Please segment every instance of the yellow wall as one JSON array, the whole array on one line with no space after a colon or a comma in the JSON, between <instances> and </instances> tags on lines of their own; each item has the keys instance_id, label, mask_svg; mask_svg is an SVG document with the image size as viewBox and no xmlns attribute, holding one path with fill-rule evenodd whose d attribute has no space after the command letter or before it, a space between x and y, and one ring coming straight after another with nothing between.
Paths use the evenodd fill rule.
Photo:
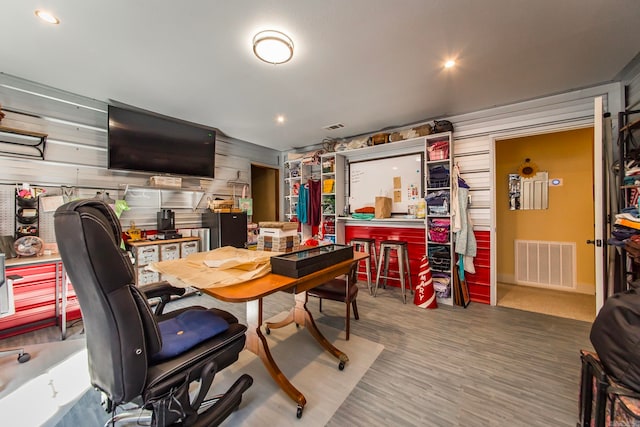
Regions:
<instances>
[{"instance_id":1,"label":"yellow wall","mask_svg":"<svg viewBox=\"0 0 640 427\"><path fill-rule=\"evenodd\" d=\"M496 141L496 211L497 273L498 281L513 283L514 271L514 241L518 239L564 242L575 242L577 263L577 292L595 294L594 246L586 244L586 240L594 238L593 176L593 128L582 129L506 140ZM549 187L549 208L545 210L509 210L508 191L508 173L517 173L518 167L527 157L537 164L540 171L547 171L550 178L563 178L563 186Z\"/></svg>"}]
</instances>

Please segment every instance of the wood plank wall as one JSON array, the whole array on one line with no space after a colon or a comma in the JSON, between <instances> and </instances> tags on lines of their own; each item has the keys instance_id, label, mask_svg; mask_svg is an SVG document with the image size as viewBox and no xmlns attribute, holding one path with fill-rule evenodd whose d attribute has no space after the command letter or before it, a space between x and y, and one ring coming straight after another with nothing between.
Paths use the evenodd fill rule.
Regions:
<instances>
[{"instance_id":1,"label":"wood plank wall","mask_svg":"<svg viewBox=\"0 0 640 427\"><path fill-rule=\"evenodd\" d=\"M12 76L0 72L0 103L7 116L2 122L3 126L48 134L44 160L18 158L0 154L0 235L14 235L14 190L16 185L25 182L42 187L51 195L62 195L61 186L73 187L78 197L93 197L97 191L107 190L113 199L122 199L126 185L145 186L152 174L119 172L107 170L107 102L84 97ZM228 186L228 181L238 179L251 183L251 162L269 167L280 168L280 152L269 148L217 134L215 180L185 179L183 185L193 187L204 185L204 196L194 210L189 206L175 209L177 227L200 227L200 213L205 211L207 198L230 198L234 192L238 196L243 188ZM150 200L148 206L141 206L122 215L121 222L126 229L132 220L141 228L156 228L157 200ZM42 212L40 223L41 236L45 241L54 242L53 213Z\"/></svg>"}]
</instances>

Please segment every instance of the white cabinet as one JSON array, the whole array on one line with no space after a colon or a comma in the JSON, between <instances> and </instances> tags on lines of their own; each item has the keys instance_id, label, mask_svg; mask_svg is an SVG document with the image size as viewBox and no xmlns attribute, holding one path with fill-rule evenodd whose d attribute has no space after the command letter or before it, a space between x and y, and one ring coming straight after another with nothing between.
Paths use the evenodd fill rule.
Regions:
<instances>
[{"instance_id":1,"label":"white cabinet","mask_svg":"<svg viewBox=\"0 0 640 427\"><path fill-rule=\"evenodd\" d=\"M186 237L179 239L175 239L164 241L160 240L152 241L139 241L129 243L134 259L135 279L138 286L157 282L161 280L160 274L148 268L149 264L160 261L173 260L184 257L199 250L199 237Z\"/></svg>"},{"instance_id":2,"label":"white cabinet","mask_svg":"<svg viewBox=\"0 0 640 427\"><path fill-rule=\"evenodd\" d=\"M453 168L452 154L453 150L451 132L426 135L425 149L426 153L425 162L425 198L427 203L425 220L427 252L434 280L434 287L439 303L452 304L453 280L453 268L455 268L455 259L451 228L451 211L450 207L452 190L451 175Z\"/></svg>"}]
</instances>

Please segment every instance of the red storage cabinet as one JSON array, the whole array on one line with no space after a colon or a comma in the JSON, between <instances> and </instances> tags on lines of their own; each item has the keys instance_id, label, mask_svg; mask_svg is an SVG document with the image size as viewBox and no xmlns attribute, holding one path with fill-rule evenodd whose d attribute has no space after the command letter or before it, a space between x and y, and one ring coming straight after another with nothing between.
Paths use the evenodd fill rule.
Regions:
<instances>
[{"instance_id":1,"label":"red storage cabinet","mask_svg":"<svg viewBox=\"0 0 640 427\"><path fill-rule=\"evenodd\" d=\"M6 260L6 276L17 275L23 278L15 281L13 287L15 314L0 318L0 339L5 338L38 329L61 324L62 318L60 308L61 304L62 284L67 282L67 307L65 320L75 320L82 316L71 284L63 278L63 268L61 260L57 257L44 257L29 259L23 258Z\"/></svg>"},{"instance_id":2,"label":"red storage cabinet","mask_svg":"<svg viewBox=\"0 0 640 427\"><path fill-rule=\"evenodd\" d=\"M347 225L345 228L345 241L347 244L354 238L374 238L376 241L376 252L380 257L380 242L384 240L394 240L392 239L404 240L408 241L409 262L411 273L411 282L414 289L419 282L418 275L420 264L420 260L425 254L425 228L393 227L359 226L351 226ZM397 258L394 253L389 262L389 276L399 278L398 269ZM400 287L400 282L396 280L387 281L388 286ZM375 282L375 277L377 277L377 266L372 266L372 282ZM365 263L361 263L361 272L365 274L364 269Z\"/></svg>"},{"instance_id":3,"label":"red storage cabinet","mask_svg":"<svg viewBox=\"0 0 640 427\"><path fill-rule=\"evenodd\" d=\"M477 242L477 254L474 260L474 264L476 273L472 275L465 271L465 279L468 287L471 300L475 302L490 304L490 285L491 281L490 270L491 263L490 250L490 235L489 231L482 231L474 230L474 234Z\"/></svg>"}]
</instances>

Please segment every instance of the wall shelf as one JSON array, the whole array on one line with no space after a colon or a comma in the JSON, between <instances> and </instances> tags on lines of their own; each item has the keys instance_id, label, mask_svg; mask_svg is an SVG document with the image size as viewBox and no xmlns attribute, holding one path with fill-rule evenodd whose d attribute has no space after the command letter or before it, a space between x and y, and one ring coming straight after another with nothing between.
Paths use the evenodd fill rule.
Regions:
<instances>
[{"instance_id":1,"label":"wall shelf","mask_svg":"<svg viewBox=\"0 0 640 427\"><path fill-rule=\"evenodd\" d=\"M44 159L44 154L46 143L47 134L2 126L0 124L0 153L18 157L23 157Z\"/></svg>"},{"instance_id":2,"label":"wall shelf","mask_svg":"<svg viewBox=\"0 0 640 427\"><path fill-rule=\"evenodd\" d=\"M204 197L205 192L200 187L167 187L141 186L125 184L123 198L129 202L133 199L139 198L143 198L150 192L158 193L159 203L158 208L172 209L189 208L195 211Z\"/></svg>"}]
</instances>

